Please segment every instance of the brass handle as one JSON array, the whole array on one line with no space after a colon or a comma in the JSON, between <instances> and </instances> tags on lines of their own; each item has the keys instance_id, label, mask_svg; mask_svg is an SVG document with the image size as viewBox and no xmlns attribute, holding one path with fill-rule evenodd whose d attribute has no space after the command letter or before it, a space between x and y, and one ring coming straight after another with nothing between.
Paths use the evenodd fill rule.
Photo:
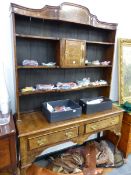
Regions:
<instances>
[{"instance_id":1,"label":"brass handle","mask_svg":"<svg viewBox=\"0 0 131 175\"><path fill-rule=\"evenodd\" d=\"M68 132L64 134L68 137L66 138L72 138L73 136L73 132Z\"/></svg>"},{"instance_id":2,"label":"brass handle","mask_svg":"<svg viewBox=\"0 0 131 175\"><path fill-rule=\"evenodd\" d=\"M69 51L65 51L65 55L68 55L69 53Z\"/></svg>"},{"instance_id":3,"label":"brass handle","mask_svg":"<svg viewBox=\"0 0 131 175\"><path fill-rule=\"evenodd\" d=\"M110 122L112 123L110 124L115 124L115 120L114 120Z\"/></svg>"},{"instance_id":4,"label":"brass handle","mask_svg":"<svg viewBox=\"0 0 131 175\"><path fill-rule=\"evenodd\" d=\"M40 146L45 144L46 140L44 137L43 139L39 139L37 140L37 144Z\"/></svg>"},{"instance_id":5,"label":"brass handle","mask_svg":"<svg viewBox=\"0 0 131 175\"><path fill-rule=\"evenodd\" d=\"M92 131L93 130L96 130L97 128L97 126L91 126Z\"/></svg>"}]
</instances>

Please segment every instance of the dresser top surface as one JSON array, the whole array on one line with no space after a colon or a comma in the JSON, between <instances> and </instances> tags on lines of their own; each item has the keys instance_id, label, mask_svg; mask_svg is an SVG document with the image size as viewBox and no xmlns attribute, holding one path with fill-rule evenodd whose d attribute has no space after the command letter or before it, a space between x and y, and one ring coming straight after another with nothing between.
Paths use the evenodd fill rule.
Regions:
<instances>
[{"instance_id":1,"label":"dresser top surface","mask_svg":"<svg viewBox=\"0 0 131 175\"><path fill-rule=\"evenodd\" d=\"M39 132L47 131L63 127L67 127L72 126L70 125L76 126L80 125L80 123L88 122L92 122L96 120L104 118L109 116L112 115L118 114L123 112L123 110L115 106L113 106L112 110L106 110L106 111L93 114L88 115L84 114L77 118L64 121L57 122L53 123L49 123L42 113L43 112L39 112L41 111L36 112L21 114L21 120L19 121L17 121L17 126L19 134L19 138L20 137L28 135L35 134Z\"/></svg>"},{"instance_id":2,"label":"dresser top surface","mask_svg":"<svg viewBox=\"0 0 131 175\"><path fill-rule=\"evenodd\" d=\"M16 132L14 123L12 114L10 117L10 121L9 124L3 125L0 126L0 137L2 137L8 135L9 135Z\"/></svg>"}]
</instances>

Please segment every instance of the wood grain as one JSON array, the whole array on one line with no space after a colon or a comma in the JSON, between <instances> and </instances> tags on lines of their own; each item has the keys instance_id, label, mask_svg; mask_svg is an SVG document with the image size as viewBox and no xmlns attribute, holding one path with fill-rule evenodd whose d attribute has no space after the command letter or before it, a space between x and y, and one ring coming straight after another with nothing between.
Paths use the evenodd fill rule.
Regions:
<instances>
[{"instance_id":1,"label":"wood grain","mask_svg":"<svg viewBox=\"0 0 131 175\"><path fill-rule=\"evenodd\" d=\"M8 170L12 171L16 169L17 164L16 155L17 157L16 152L16 132L13 119L12 115L10 116L10 120L9 124L8 124L1 126L0 127L0 171L4 170Z\"/></svg>"}]
</instances>

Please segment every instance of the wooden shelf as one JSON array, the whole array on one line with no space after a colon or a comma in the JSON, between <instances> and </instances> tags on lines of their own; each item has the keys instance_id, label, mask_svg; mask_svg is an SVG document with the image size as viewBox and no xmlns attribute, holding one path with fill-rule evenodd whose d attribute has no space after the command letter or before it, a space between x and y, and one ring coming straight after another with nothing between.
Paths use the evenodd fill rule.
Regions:
<instances>
[{"instance_id":1,"label":"wooden shelf","mask_svg":"<svg viewBox=\"0 0 131 175\"><path fill-rule=\"evenodd\" d=\"M44 36L32 35L18 34L16 34L16 37L24 38L31 39L35 39L48 40L59 40L59 38L55 37L48 37Z\"/></svg>"},{"instance_id":2,"label":"wooden shelf","mask_svg":"<svg viewBox=\"0 0 131 175\"><path fill-rule=\"evenodd\" d=\"M91 64L87 66L84 67L95 67L99 68L108 67L112 67L112 65L95 65Z\"/></svg>"},{"instance_id":3,"label":"wooden shelf","mask_svg":"<svg viewBox=\"0 0 131 175\"><path fill-rule=\"evenodd\" d=\"M72 69L75 68L73 69L77 68L81 69L82 68L103 68L112 67L112 65L98 65L88 64L90 65L79 67L65 67L62 69L70 69L70 68ZM60 68L62 67L58 67L56 68Z\"/></svg>"},{"instance_id":4,"label":"wooden shelf","mask_svg":"<svg viewBox=\"0 0 131 175\"><path fill-rule=\"evenodd\" d=\"M114 45L114 43L108 42L104 42L100 41L102 42L98 41L90 41L86 40L86 43L90 44L94 44L107 45Z\"/></svg>"},{"instance_id":5,"label":"wooden shelf","mask_svg":"<svg viewBox=\"0 0 131 175\"><path fill-rule=\"evenodd\" d=\"M61 39L62 38L54 37L40 36L36 35L32 35L20 34L16 34L16 37L25 38L30 39L34 39L49 40L56 40L57 41ZM85 39L86 43L90 44L94 44L107 45L114 45L114 43L108 42L98 41L94 41L86 40ZM78 39L67 38L66 39L76 40Z\"/></svg>"},{"instance_id":6,"label":"wooden shelf","mask_svg":"<svg viewBox=\"0 0 131 175\"><path fill-rule=\"evenodd\" d=\"M95 68L95 67L97 68L101 68L112 67L112 65L106 65L108 66L104 65L93 65L91 64L86 66L80 67L64 67L64 68L57 66L17 66L17 69L70 69L75 68L73 69L78 68L80 69L83 68L81 69L86 68Z\"/></svg>"},{"instance_id":7,"label":"wooden shelf","mask_svg":"<svg viewBox=\"0 0 131 175\"><path fill-rule=\"evenodd\" d=\"M49 69L60 68L58 66L17 66L17 69Z\"/></svg>"},{"instance_id":8,"label":"wooden shelf","mask_svg":"<svg viewBox=\"0 0 131 175\"><path fill-rule=\"evenodd\" d=\"M19 96L23 96L27 95L38 94L50 93L54 93L59 92L59 93L68 92L76 91L89 89L90 88L96 88L107 87L111 86L108 84L107 85L103 85L91 86L92 85L88 86L74 89L61 90L63 89L56 90L58 89L54 90L38 90L26 92L22 93L23 92L19 92Z\"/></svg>"}]
</instances>

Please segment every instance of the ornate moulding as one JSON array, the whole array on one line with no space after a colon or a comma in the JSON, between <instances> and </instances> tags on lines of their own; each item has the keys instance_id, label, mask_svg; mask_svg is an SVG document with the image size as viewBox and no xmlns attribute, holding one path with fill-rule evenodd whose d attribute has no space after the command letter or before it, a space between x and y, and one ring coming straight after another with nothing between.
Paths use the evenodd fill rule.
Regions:
<instances>
[{"instance_id":1,"label":"ornate moulding","mask_svg":"<svg viewBox=\"0 0 131 175\"><path fill-rule=\"evenodd\" d=\"M90 13L89 9L83 6L66 2L65 2L58 6L50 6L46 5L46 6L40 9L33 9L20 6L21 5L11 4L12 10L12 12L15 13L23 15L37 18L53 20L68 21L81 24L88 25L99 28L114 30L116 29L117 25L116 23L112 23L102 22L98 20L96 16Z\"/></svg>"}]
</instances>

